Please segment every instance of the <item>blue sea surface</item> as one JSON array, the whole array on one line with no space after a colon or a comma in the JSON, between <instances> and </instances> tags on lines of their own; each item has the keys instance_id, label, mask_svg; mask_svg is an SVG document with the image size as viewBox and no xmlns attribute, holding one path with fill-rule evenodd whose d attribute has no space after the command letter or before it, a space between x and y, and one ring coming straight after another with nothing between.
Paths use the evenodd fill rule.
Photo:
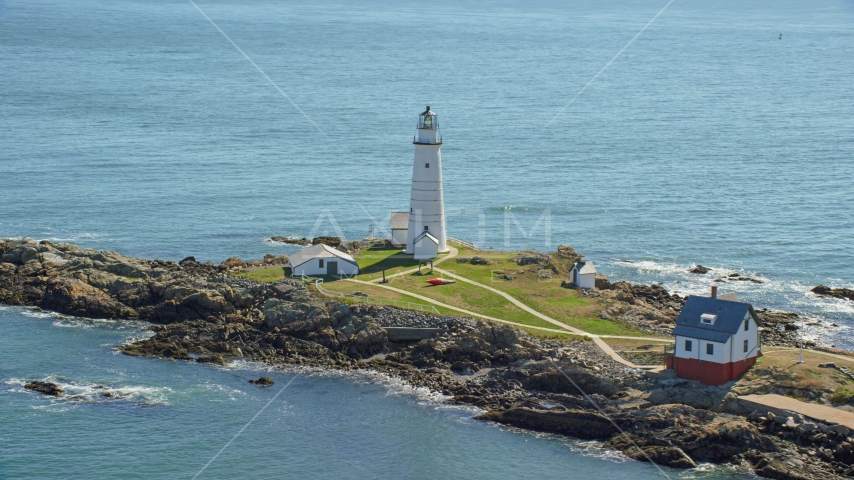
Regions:
<instances>
[{"instance_id":1,"label":"blue sea surface","mask_svg":"<svg viewBox=\"0 0 854 480\"><path fill-rule=\"evenodd\" d=\"M381 375L360 374L348 375L306 370L268 371L248 361L215 368L193 363L123 356L113 347L144 335L143 326L111 321L89 321L0 305L0 335L4 344L0 359L0 478L192 478L201 472L198 478L486 478L621 478L629 472L637 480L662 478L661 472L651 464L632 461L616 453L599 450L596 443L517 431L473 419L478 409L441 404L442 397L422 389L414 389ZM665 470L673 478L719 479L751 477L706 464L693 471ZM35 379L53 381L66 390L64 397L49 397L23 389L24 384ZM247 383L263 373L277 383L268 389Z\"/></svg>"},{"instance_id":2,"label":"blue sea surface","mask_svg":"<svg viewBox=\"0 0 854 480\"><path fill-rule=\"evenodd\" d=\"M486 248L552 250L559 244L573 245L610 278L661 284L679 294L706 293L715 278L735 271L763 281L720 284L759 307L798 311L811 323L807 335L827 344L854 349L854 302L818 298L809 291L815 284L854 288L854 28L854 5L849 1L632 1L432 2L221 0L186 1L0 0L0 236L50 239L137 256L177 260L192 254L201 261L291 253L297 248L269 242L271 236L337 235L361 240L373 224L378 235L388 235L389 212L408 209L415 117L428 104L439 114L443 137L443 175L449 234ZM227 386L219 371L104 354L102 367L136 369L142 382L157 388L194 381ZM39 426L75 422L97 432L115 420L99 403L32 420ZM53 374L12 358L0 375L22 379ZM25 341L46 342L57 327L31 321ZM483 448L497 432L474 422L478 433L458 434ZM318 424L329 428L335 403L313 402ZM263 398L249 392L229 407L252 411ZM22 351L28 343L0 335L3 354ZM203 11L277 86L273 86L199 11ZM337 393L354 388L348 381L324 378ZM553 440L537 440L542 456L556 448ZM697 263L713 268L706 276L686 272ZM56 349L52 353L69 360L85 353ZM20 434L3 421L4 443ZM369 398L385 398L381 387L370 388ZM23 320L19 313L6 313L12 324ZM12 412L4 401L0 414L6 420ZM437 416L448 429L456 421ZM169 419L152 422L167 430ZM161 411L175 412L182 400Z\"/></svg>"}]
</instances>

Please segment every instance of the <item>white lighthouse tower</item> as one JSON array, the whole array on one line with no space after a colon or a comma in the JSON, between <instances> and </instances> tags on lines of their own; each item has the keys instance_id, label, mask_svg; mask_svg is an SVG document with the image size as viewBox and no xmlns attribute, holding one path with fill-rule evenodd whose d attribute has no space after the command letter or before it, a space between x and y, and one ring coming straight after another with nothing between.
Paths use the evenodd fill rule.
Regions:
<instances>
[{"instance_id":1,"label":"white lighthouse tower","mask_svg":"<svg viewBox=\"0 0 854 480\"><path fill-rule=\"evenodd\" d=\"M407 240L405 253L415 253L417 257L416 247L423 242L430 241L438 244L438 252L445 252L449 250L446 244L446 233L442 181L441 147L442 143L437 116L427 105L426 110L420 115L414 140L415 149Z\"/></svg>"}]
</instances>

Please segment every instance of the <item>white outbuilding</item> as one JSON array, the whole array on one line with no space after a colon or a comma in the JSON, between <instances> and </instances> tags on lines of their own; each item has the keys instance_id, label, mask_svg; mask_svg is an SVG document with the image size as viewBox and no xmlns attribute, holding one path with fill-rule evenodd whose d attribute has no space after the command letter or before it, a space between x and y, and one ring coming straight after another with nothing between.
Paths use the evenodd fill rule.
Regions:
<instances>
[{"instance_id":1,"label":"white outbuilding","mask_svg":"<svg viewBox=\"0 0 854 480\"><path fill-rule=\"evenodd\" d=\"M439 247L440 241L434 236L426 231L414 239L413 258L416 260L431 260L437 257L439 252Z\"/></svg>"},{"instance_id":2,"label":"white outbuilding","mask_svg":"<svg viewBox=\"0 0 854 480\"><path fill-rule=\"evenodd\" d=\"M358 274L358 264L350 255L324 244L316 244L304 249L289 257L288 266L291 268L292 276L309 275L334 275L332 276L344 275L349 276Z\"/></svg>"},{"instance_id":3,"label":"white outbuilding","mask_svg":"<svg viewBox=\"0 0 854 480\"><path fill-rule=\"evenodd\" d=\"M593 289L595 285L596 270L592 261L587 261L585 257L582 256L570 270L570 281L582 289Z\"/></svg>"},{"instance_id":4,"label":"white outbuilding","mask_svg":"<svg viewBox=\"0 0 854 480\"><path fill-rule=\"evenodd\" d=\"M391 244L395 247L406 247L408 238L409 212L392 212L390 221L391 237Z\"/></svg>"}]
</instances>

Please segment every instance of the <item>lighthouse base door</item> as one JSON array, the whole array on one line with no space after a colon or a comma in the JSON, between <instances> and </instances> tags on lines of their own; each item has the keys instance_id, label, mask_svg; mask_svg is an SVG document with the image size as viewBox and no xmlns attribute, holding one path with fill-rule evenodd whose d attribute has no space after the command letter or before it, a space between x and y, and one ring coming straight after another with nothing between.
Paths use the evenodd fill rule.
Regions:
<instances>
[{"instance_id":1,"label":"lighthouse base door","mask_svg":"<svg viewBox=\"0 0 854 480\"><path fill-rule=\"evenodd\" d=\"M337 276L338 274L338 262L328 261L327 264L327 275L333 276Z\"/></svg>"}]
</instances>

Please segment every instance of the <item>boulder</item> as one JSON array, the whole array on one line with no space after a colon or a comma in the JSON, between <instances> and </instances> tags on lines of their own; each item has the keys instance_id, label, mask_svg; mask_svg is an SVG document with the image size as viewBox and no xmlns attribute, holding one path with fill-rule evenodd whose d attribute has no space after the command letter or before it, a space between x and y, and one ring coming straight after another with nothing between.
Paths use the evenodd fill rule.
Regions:
<instances>
[{"instance_id":1,"label":"boulder","mask_svg":"<svg viewBox=\"0 0 854 480\"><path fill-rule=\"evenodd\" d=\"M283 283L273 285L272 289L276 297L283 300L288 300L290 296L290 293L297 289L295 286Z\"/></svg>"},{"instance_id":2,"label":"boulder","mask_svg":"<svg viewBox=\"0 0 854 480\"><path fill-rule=\"evenodd\" d=\"M193 264L198 263L195 257L193 256L189 256L179 261L179 265Z\"/></svg>"},{"instance_id":3,"label":"boulder","mask_svg":"<svg viewBox=\"0 0 854 480\"><path fill-rule=\"evenodd\" d=\"M230 257L225 261L220 264L220 269L228 269L244 267L245 263L240 259L236 257Z\"/></svg>"},{"instance_id":4,"label":"boulder","mask_svg":"<svg viewBox=\"0 0 854 480\"><path fill-rule=\"evenodd\" d=\"M690 269L689 268L689 273L700 274L705 274L709 272L710 268L702 266L703 265L695 265L695 266Z\"/></svg>"},{"instance_id":5,"label":"boulder","mask_svg":"<svg viewBox=\"0 0 854 480\"><path fill-rule=\"evenodd\" d=\"M265 386L265 387L274 385L275 382L271 379L265 376L263 376L257 379L253 379L249 380L249 383L252 383L259 386Z\"/></svg>"},{"instance_id":6,"label":"boulder","mask_svg":"<svg viewBox=\"0 0 854 480\"><path fill-rule=\"evenodd\" d=\"M635 460L648 462L673 468L680 468L685 469L692 468L696 468L697 464L679 447L670 445L645 445L643 440L632 435L628 434L620 434L615 436L606 443L604 447L621 451L627 456Z\"/></svg>"},{"instance_id":7,"label":"boulder","mask_svg":"<svg viewBox=\"0 0 854 480\"><path fill-rule=\"evenodd\" d=\"M469 263L473 265L487 265L490 263L489 260L483 257L479 256L475 256L470 259Z\"/></svg>"},{"instance_id":8,"label":"boulder","mask_svg":"<svg viewBox=\"0 0 854 480\"><path fill-rule=\"evenodd\" d=\"M320 244L324 244L333 247L337 247L341 245L342 241L340 237L334 236L319 236L321 237L316 237L311 241L312 245Z\"/></svg>"},{"instance_id":9,"label":"boulder","mask_svg":"<svg viewBox=\"0 0 854 480\"><path fill-rule=\"evenodd\" d=\"M196 358L196 362L210 364L214 364L222 366L226 365L226 360L222 356L218 355L210 355L208 356L201 356Z\"/></svg>"},{"instance_id":10,"label":"boulder","mask_svg":"<svg viewBox=\"0 0 854 480\"><path fill-rule=\"evenodd\" d=\"M80 280L67 278L58 278L48 280L41 306L58 312L72 315L96 318L134 318L138 316L137 312L114 299L107 293Z\"/></svg>"},{"instance_id":11,"label":"boulder","mask_svg":"<svg viewBox=\"0 0 854 480\"><path fill-rule=\"evenodd\" d=\"M596 273L595 278L595 288L602 290L610 290L612 287L612 285L608 278L604 275Z\"/></svg>"},{"instance_id":12,"label":"boulder","mask_svg":"<svg viewBox=\"0 0 854 480\"><path fill-rule=\"evenodd\" d=\"M810 290L817 295L830 297L842 299L854 300L854 290L843 288L837 288L833 289L829 287L823 285L819 285Z\"/></svg>"},{"instance_id":13,"label":"boulder","mask_svg":"<svg viewBox=\"0 0 854 480\"><path fill-rule=\"evenodd\" d=\"M34 381L24 385L24 388L41 393L46 395L53 396L59 396L63 394L64 390L54 383L50 382Z\"/></svg>"}]
</instances>

